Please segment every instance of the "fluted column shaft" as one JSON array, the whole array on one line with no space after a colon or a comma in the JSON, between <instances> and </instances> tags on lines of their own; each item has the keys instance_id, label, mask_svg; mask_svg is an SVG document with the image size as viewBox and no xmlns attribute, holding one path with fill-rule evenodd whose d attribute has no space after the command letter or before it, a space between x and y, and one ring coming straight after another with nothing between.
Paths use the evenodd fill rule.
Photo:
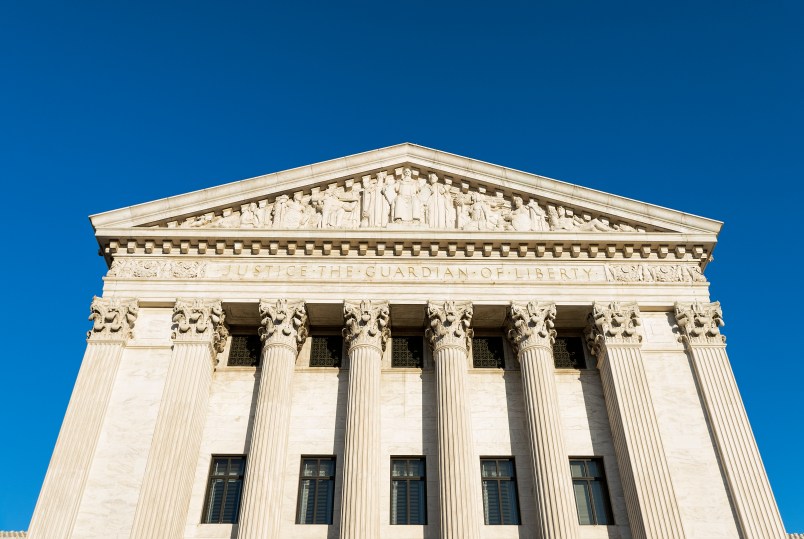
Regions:
<instances>
[{"instance_id":1,"label":"fluted column shaft","mask_svg":"<svg viewBox=\"0 0 804 539\"><path fill-rule=\"evenodd\" d=\"M307 335L307 318L304 303L280 300L276 302L262 301L260 307L262 326L260 332L263 343L260 382L250 446L248 455L238 533L238 538L273 539L280 538L283 483L290 423L292 395L290 390L298 352Z\"/></svg>"},{"instance_id":2,"label":"fluted column shaft","mask_svg":"<svg viewBox=\"0 0 804 539\"><path fill-rule=\"evenodd\" d=\"M517 353L521 371L532 466L532 477L535 488L537 508L537 537L544 539L573 539L578 537L578 519L572 489L572 481L559 412L558 394L555 379L552 345L556 334L554 328L555 304L531 302L527 304L512 304L508 320L508 337Z\"/></svg>"},{"instance_id":3,"label":"fluted column shaft","mask_svg":"<svg viewBox=\"0 0 804 539\"><path fill-rule=\"evenodd\" d=\"M184 536L184 529L207 411L210 385L216 352L221 350L226 335L220 301L196 300L178 300L174 309L174 343L143 481L131 531L131 539L178 539Z\"/></svg>"},{"instance_id":4,"label":"fluted column shaft","mask_svg":"<svg viewBox=\"0 0 804 539\"><path fill-rule=\"evenodd\" d=\"M479 539L479 522L480 508L475 506L479 489L479 464L474 455L470 415L466 392L466 377L468 361L469 340L473 334L469 326L472 315L471 303L428 303L428 315L431 326L427 334L432 347L435 367L437 410L440 512L440 539Z\"/></svg>"},{"instance_id":5,"label":"fluted column shaft","mask_svg":"<svg viewBox=\"0 0 804 539\"><path fill-rule=\"evenodd\" d=\"M738 525L744 539L785 539L787 535L737 386L725 348L725 338L720 334L719 327L723 325L719 302L706 304L676 305L676 314L681 334L690 356L696 380L709 422L719 460L725 476Z\"/></svg>"},{"instance_id":6,"label":"fluted column shaft","mask_svg":"<svg viewBox=\"0 0 804 539\"><path fill-rule=\"evenodd\" d=\"M388 302L345 302L344 311L346 326L343 332L347 344L350 362L349 372L341 508L340 539L371 539L380 537L379 501L380 497L380 374L382 355L388 335Z\"/></svg>"},{"instance_id":7,"label":"fluted column shaft","mask_svg":"<svg viewBox=\"0 0 804 539\"><path fill-rule=\"evenodd\" d=\"M621 475L632 536L636 539L682 539L685 535L653 404L641 352L641 336L635 327L640 325L638 307L634 304L615 304L605 306L595 303L588 335L592 352L597 358L619 467Z\"/></svg>"},{"instance_id":8,"label":"fluted column shaft","mask_svg":"<svg viewBox=\"0 0 804 539\"><path fill-rule=\"evenodd\" d=\"M137 311L136 300L103 299L95 297L92 304L90 320L94 321L93 329L88 332L88 341L86 350L32 519L29 526L28 537L46 539L66 538L71 536L97 444L126 341L130 338Z\"/></svg>"}]
</instances>

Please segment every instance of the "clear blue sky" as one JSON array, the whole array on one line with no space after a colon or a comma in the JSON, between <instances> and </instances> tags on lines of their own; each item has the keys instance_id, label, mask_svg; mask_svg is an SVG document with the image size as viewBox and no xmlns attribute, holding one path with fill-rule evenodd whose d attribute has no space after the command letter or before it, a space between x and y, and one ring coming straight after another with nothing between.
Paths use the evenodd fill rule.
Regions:
<instances>
[{"instance_id":1,"label":"clear blue sky","mask_svg":"<svg viewBox=\"0 0 804 539\"><path fill-rule=\"evenodd\" d=\"M707 270L713 298L723 302L730 356L787 529L804 533L802 384L804 368L798 335L802 327L801 181L804 176L804 3L799 1L549 2L321 2L41 2L35 0L0 4L0 177L9 215L2 265L6 329L0 389L0 462L6 463L0 492L0 529L26 529L82 357L90 299L101 291L104 269L87 215L274 171L408 141L725 221L714 261Z\"/></svg>"}]
</instances>

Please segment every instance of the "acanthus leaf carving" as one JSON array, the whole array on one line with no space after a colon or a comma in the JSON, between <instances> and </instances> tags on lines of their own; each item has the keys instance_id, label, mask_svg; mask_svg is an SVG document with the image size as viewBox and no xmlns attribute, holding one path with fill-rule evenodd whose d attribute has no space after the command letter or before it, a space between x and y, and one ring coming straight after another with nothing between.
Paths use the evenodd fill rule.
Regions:
<instances>
[{"instance_id":1,"label":"acanthus leaf carving","mask_svg":"<svg viewBox=\"0 0 804 539\"><path fill-rule=\"evenodd\" d=\"M555 328L556 307L554 302L543 302L532 301L525 303L511 302L506 323L506 334L517 355L526 350L535 346L551 347L555 341L556 332Z\"/></svg>"},{"instance_id":2,"label":"acanthus leaf carving","mask_svg":"<svg viewBox=\"0 0 804 539\"><path fill-rule=\"evenodd\" d=\"M602 350L602 346L617 345L630 345L641 344L642 336L638 329L641 324L639 309L636 302L612 302L607 304L594 302L592 312L589 316L585 336L588 347L593 356L597 357Z\"/></svg>"},{"instance_id":3,"label":"acanthus leaf carving","mask_svg":"<svg viewBox=\"0 0 804 539\"><path fill-rule=\"evenodd\" d=\"M223 351L229 333L224 323L225 316L220 300L198 299L177 299L172 318L174 324L173 327L172 338L174 342L209 342L214 350L213 356Z\"/></svg>"},{"instance_id":4,"label":"acanthus leaf carving","mask_svg":"<svg viewBox=\"0 0 804 539\"><path fill-rule=\"evenodd\" d=\"M425 336L433 350L449 346L462 348L467 351L471 349L471 340L473 336L473 331L470 326L473 314L473 307L471 301L457 301L434 302L430 301L427 305L427 317L429 321L429 327L426 331Z\"/></svg>"},{"instance_id":5,"label":"acanthus leaf carving","mask_svg":"<svg viewBox=\"0 0 804 539\"><path fill-rule=\"evenodd\" d=\"M126 341L133 337L133 329L138 313L137 299L106 298L94 297L90 307L91 314L88 319L93 322L93 327L87 334L87 339L91 341L96 340L115 340Z\"/></svg>"},{"instance_id":6,"label":"acanthus leaf carving","mask_svg":"<svg viewBox=\"0 0 804 539\"><path fill-rule=\"evenodd\" d=\"M344 309L345 327L342 332L344 338L347 345L347 351L359 346L371 346L384 351L390 332L389 324L390 314L389 303L385 301L377 301L364 300L360 301L344 301Z\"/></svg>"},{"instance_id":7,"label":"acanthus leaf carving","mask_svg":"<svg viewBox=\"0 0 804 539\"><path fill-rule=\"evenodd\" d=\"M675 315L680 333L680 340L692 345L709 344L723 345L726 341L726 337L719 331L725 324L722 318L722 311L719 301L710 303L695 303L689 304L675 303Z\"/></svg>"},{"instance_id":8,"label":"acanthus leaf carving","mask_svg":"<svg viewBox=\"0 0 804 539\"><path fill-rule=\"evenodd\" d=\"M274 301L268 300L260 300L259 309L261 324L259 331L260 338L265 345L283 345L291 348L298 353L308 336L308 317L304 301L290 301L286 299L279 299Z\"/></svg>"}]
</instances>

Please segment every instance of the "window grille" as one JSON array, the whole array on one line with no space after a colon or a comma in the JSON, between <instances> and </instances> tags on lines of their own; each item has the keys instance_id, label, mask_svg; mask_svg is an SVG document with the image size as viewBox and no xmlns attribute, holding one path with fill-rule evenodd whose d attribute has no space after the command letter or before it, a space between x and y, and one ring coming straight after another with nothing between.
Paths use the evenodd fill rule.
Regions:
<instances>
[{"instance_id":1,"label":"window grille","mask_svg":"<svg viewBox=\"0 0 804 539\"><path fill-rule=\"evenodd\" d=\"M578 337L557 337L553 346L554 363L555 369L582 369L586 368L586 364L584 356L583 345L582 339Z\"/></svg>"},{"instance_id":2,"label":"window grille","mask_svg":"<svg viewBox=\"0 0 804 539\"><path fill-rule=\"evenodd\" d=\"M299 486L297 518L297 524L332 524L335 475L335 457L302 457Z\"/></svg>"},{"instance_id":3,"label":"window grille","mask_svg":"<svg viewBox=\"0 0 804 539\"><path fill-rule=\"evenodd\" d=\"M245 460L243 456L227 457L213 457L209 477L205 507L202 523L237 523L241 497L244 474Z\"/></svg>"},{"instance_id":4,"label":"window grille","mask_svg":"<svg viewBox=\"0 0 804 539\"><path fill-rule=\"evenodd\" d=\"M391 458L391 525L426 525L426 473L425 458Z\"/></svg>"},{"instance_id":5,"label":"window grille","mask_svg":"<svg viewBox=\"0 0 804 539\"><path fill-rule=\"evenodd\" d=\"M403 368L407 367L412 368L422 368L424 352L423 347L423 339L420 337L403 337L392 337L392 367L396 367Z\"/></svg>"},{"instance_id":6,"label":"window grille","mask_svg":"<svg viewBox=\"0 0 804 539\"><path fill-rule=\"evenodd\" d=\"M598 458L570 458L570 465L579 523L583 525L605 525L614 524L613 520L603 464L603 460Z\"/></svg>"},{"instance_id":7,"label":"window grille","mask_svg":"<svg viewBox=\"0 0 804 539\"><path fill-rule=\"evenodd\" d=\"M258 335L233 335L232 337L227 366L246 366L244 367L256 366L259 364L261 351L261 342Z\"/></svg>"},{"instance_id":8,"label":"window grille","mask_svg":"<svg viewBox=\"0 0 804 539\"><path fill-rule=\"evenodd\" d=\"M341 367L341 357L343 345L343 338L340 336L333 335L331 336L314 336L311 340L311 348L309 365L312 367Z\"/></svg>"},{"instance_id":9,"label":"window grille","mask_svg":"<svg viewBox=\"0 0 804 539\"><path fill-rule=\"evenodd\" d=\"M484 509L484 520L486 525L519 525L520 521L516 483L514 459L508 458L497 458L495 459L481 459L482 492Z\"/></svg>"},{"instance_id":10,"label":"window grille","mask_svg":"<svg viewBox=\"0 0 804 539\"><path fill-rule=\"evenodd\" d=\"M474 368L504 368L504 349L502 337L477 337L472 339L472 355Z\"/></svg>"}]
</instances>

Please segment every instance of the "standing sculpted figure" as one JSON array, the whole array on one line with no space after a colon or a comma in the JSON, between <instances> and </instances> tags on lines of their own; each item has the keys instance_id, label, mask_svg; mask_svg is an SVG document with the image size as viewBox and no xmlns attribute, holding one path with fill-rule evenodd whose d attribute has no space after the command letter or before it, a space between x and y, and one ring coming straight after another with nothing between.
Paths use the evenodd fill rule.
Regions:
<instances>
[{"instance_id":1,"label":"standing sculpted figure","mask_svg":"<svg viewBox=\"0 0 804 539\"><path fill-rule=\"evenodd\" d=\"M389 202L384 195L383 191L386 185L386 179L387 173L383 171L378 173L374 180L368 176L363 177L362 182L363 190L361 212L361 226L366 227L383 227L388 223L391 207Z\"/></svg>"},{"instance_id":2,"label":"standing sculpted figure","mask_svg":"<svg viewBox=\"0 0 804 539\"><path fill-rule=\"evenodd\" d=\"M447 186L438 183L438 178L436 174L432 173L428 175L428 184L423 185L420 192L420 199L424 207L425 217L425 221L429 227L438 229L451 228L455 227L455 210L452 197Z\"/></svg>"},{"instance_id":3,"label":"standing sculpted figure","mask_svg":"<svg viewBox=\"0 0 804 539\"><path fill-rule=\"evenodd\" d=\"M240 222L240 228L260 228L261 224L258 207L257 204L252 202L241 209Z\"/></svg>"},{"instance_id":4,"label":"standing sculpted figure","mask_svg":"<svg viewBox=\"0 0 804 539\"><path fill-rule=\"evenodd\" d=\"M406 167L403 171L401 179L397 182L393 183L389 183L385 190L385 194L392 206L393 221L396 223L415 223L417 224L421 222L421 202L418 197L420 189L418 181L413 178L411 169Z\"/></svg>"}]
</instances>

